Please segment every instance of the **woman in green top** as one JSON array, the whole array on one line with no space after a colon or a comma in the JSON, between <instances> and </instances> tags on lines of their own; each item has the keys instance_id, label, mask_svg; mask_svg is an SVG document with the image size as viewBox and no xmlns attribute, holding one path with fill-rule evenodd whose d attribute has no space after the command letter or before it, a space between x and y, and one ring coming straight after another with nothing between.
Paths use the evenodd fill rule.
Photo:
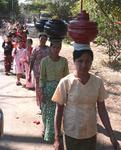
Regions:
<instances>
[{"instance_id":1,"label":"woman in green top","mask_svg":"<svg viewBox=\"0 0 121 150\"><path fill-rule=\"evenodd\" d=\"M50 143L53 143L54 141L54 118L56 105L55 104L51 99L54 92L58 83L59 83L60 79L67 75L69 72L67 59L61 56L59 56L59 51L60 53L62 43L61 42L53 41L50 46L50 55L42 59L41 63L40 85L40 101L42 113L42 117L44 125L44 140Z\"/></svg>"}]
</instances>

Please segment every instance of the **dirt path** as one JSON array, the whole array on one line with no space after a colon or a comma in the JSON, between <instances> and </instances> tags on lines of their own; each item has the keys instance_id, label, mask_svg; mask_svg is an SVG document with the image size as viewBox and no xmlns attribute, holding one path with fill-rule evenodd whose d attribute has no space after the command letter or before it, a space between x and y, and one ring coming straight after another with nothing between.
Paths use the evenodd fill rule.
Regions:
<instances>
[{"instance_id":1,"label":"dirt path","mask_svg":"<svg viewBox=\"0 0 121 150\"><path fill-rule=\"evenodd\" d=\"M41 137L42 127L41 116L38 115L39 108L36 106L35 97L35 92L31 91L29 91L21 87L16 87L15 83L16 79L16 77L11 75L12 76L5 76L3 70L3 62L1 58L0 65L0 107L3 109L4 113L5 122L4 135L1 139L0 142L0 150L53 150L53 147L44 143L43 142ZM109 112L111 123L115 132L115 134L121 144L121 87L121 71L117 72L112 70L109 68L102 65L102 61L108 59L104 52L105 52L103 47L97 47L93 44L91 46L94 52L95 56L93 66L91 71L96 74L100 76L104 79L109 95L109 97L106 101L107 108ZM104 128L100 122L99 117L98 119L98 137L97 150L113 150L109 139ZM69 63L70 72L72 72L74 68L72 58L72 53L73 49L72 46L66 45L65 46L64 44L62 52L61 50L61 55L66 57L68 59ZM32 122L35 120L40 120L40 125L36 125ZM38 40L34 39L34 45L36 45L37 41ZM23 82L24 84L24 80L23 78Z\"/></svg>"}]
</instances>

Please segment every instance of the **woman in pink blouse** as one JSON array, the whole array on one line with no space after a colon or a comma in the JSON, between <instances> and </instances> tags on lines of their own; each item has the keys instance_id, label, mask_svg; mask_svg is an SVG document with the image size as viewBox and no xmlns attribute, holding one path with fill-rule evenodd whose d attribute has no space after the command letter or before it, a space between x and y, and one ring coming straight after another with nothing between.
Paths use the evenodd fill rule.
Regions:
<instances>
[{"instance_id":1,"label":"woman in pink blouse","mask_svg":"<svg viewBox=\"0 0 121 150\"><path fill-rule=\"evenodd\" d=\"M33 50L32 55L31 53L30 64L30 68L29 77L29 81L31 78L31 71L33 70L35 80L35 84L36 96L37 105L39 105L39 83L40 69L40 65L41 59L49 54L49 48L50 47L46 46L47 36L46 34L40 34L39 37L39 46L34 49Z\"/></svg>"}]
</instances>

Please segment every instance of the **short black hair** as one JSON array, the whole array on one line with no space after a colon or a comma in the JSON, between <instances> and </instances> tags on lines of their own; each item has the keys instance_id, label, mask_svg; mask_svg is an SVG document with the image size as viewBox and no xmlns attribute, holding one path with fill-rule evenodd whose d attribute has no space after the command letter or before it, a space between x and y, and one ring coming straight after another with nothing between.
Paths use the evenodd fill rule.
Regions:
<instances>
[{"instance_id":1,"label":"short black hair","mask_svg":"<svg viewBox=\"0 0 121 150\"><path fill-rule=\"evenodd\" d=\"M39 36L40 39L42 36L43 36L47 38L48 38L47 34L43 33L42 32Z\"/></svg>"},{"instance_id":2,"label":"short black hair","mask_svg":"<svg viewBox=\"0 0 121 150\"><path fill-rule=\"evenodd\" d=\"M82 55L86 53L90 55L93 61L93 57L94 58L92 50L84 49L86 50L79 50L81 51L74 50L73 53L73 60L75 63L75 60L82 56Z\"/></svg>"},{"instance_id":3,"label":"short black hair","mask_svg":"<svg viewBox=\"0 0 121 150\"><path fill-rule=\"evenodd\" d=\"M29 43L33 44L33 40L30 38L26 40L28 41L26 42L31 42Z\"/></svg>"},{"instance_id":4,"label":"short black hair","mask_svg":"<svg viewBox=\"0 0 121 150\"><path fill-rule=\"evenodd\" d=\"M50 47L56 44L60 45L61 47L62 45L62 41L51 41L50 43Z\"/></svg>"}]
</instances>

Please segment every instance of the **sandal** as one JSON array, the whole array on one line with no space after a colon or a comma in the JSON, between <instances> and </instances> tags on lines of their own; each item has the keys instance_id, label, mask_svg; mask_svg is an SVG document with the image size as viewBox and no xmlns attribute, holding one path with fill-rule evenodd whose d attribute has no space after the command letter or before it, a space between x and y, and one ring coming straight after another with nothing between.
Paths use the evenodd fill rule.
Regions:
<instances>
[{"instance_id":1,"label":"sandal","mask_svg":"<svg viewBox=\"0 0 121 150\"><path fill-rule=\"evenodd\" d=\"M21 82L17 81L16 84L18 86L22 85Z\"/></svg>"},{"instance_id":2,"label":"sandal","mask_svg":"<svg viewBox=\"0 0 121 150\"><path fill-rule=\"evenodd\" d=\"M26 84L21 85L24 87L22 88L26 88Z\"/></svg>"}]
</instances>

